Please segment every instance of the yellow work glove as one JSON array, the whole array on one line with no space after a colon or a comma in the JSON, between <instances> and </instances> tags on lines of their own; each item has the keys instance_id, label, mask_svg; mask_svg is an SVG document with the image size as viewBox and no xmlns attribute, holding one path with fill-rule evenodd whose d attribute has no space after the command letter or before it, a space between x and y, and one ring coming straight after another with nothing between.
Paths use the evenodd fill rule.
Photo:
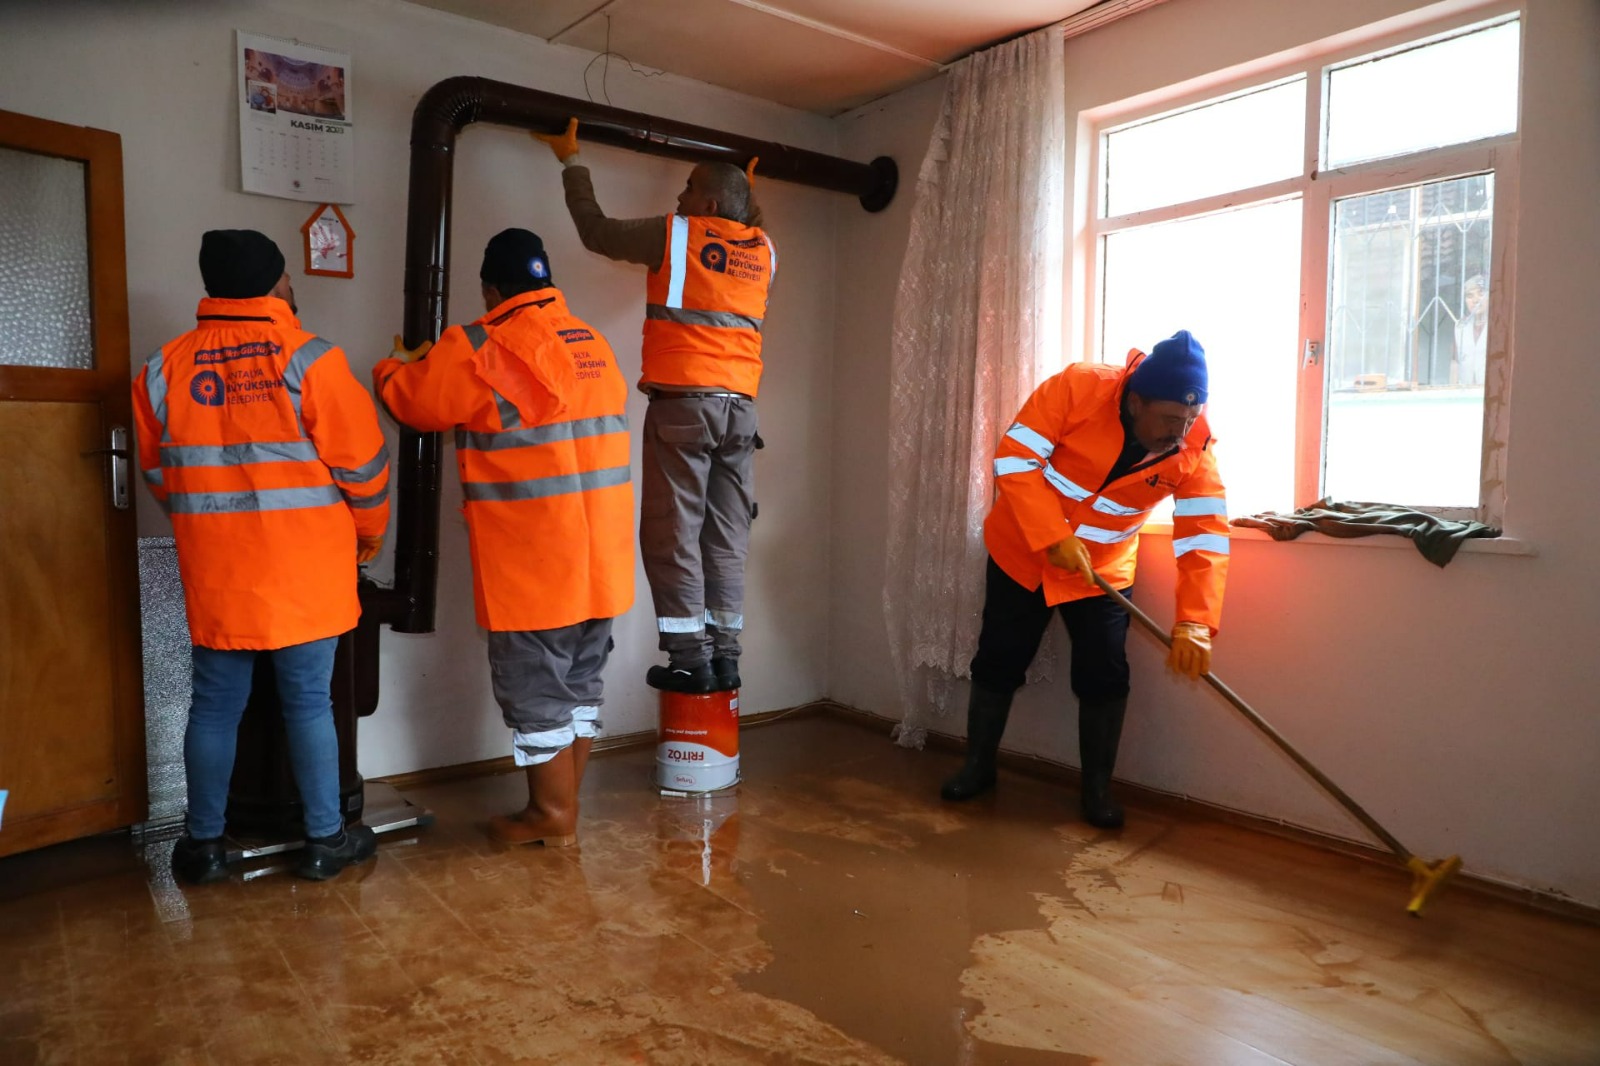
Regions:
<instances>
[{"instance_id":1,"label":"yellow work glove","mask_svg":"<svg viewBox=\"0 0 1600 1066\"><path fill-rule=\"evenodd\" d=\"M1089 584L1094 584L1094 574L1086 546L1069 531L1064 539L1047 549L1047 559L1051 564L1060 568L1077 571Z\"/></svg>"},{"instance_id":2,"label":"yellow work glove","mask_svg":"<svg viewBox=\"0 0 1600 1066\"><path fill-rule=\"evenodd\" d=\"M578 121L574 116L569 121L563 134L546 134L535 131L530 135L548 145L558 161L564 163L579 152L577 140Z\"/></svg>"},{"instance_id":3,"label":"yellow work glove","mask_svg":"<svg viewBox=\"0 0 1600 1066\"><path fill-rule=\"evenodd\" d=\"M752 227L761 228L763 223L763 217L761 209L754 196L753 191L755 180L755 169L760 157L753 157L745 169L745 174L750 190L748 209L745 224Z\"/></svg>"},{"instance_id":4,"label":"yellow work glove","mask_svg":"<svg viewBox=\"0 0 1600 1066\"><path fill-rule=\"evenodd\" d=\"M358 536L356 561L360 564L367 563L377 557L381 550L384 539L382 535L373 537Z\"/></svg>"},{"instance_id":5,"label":"yellow work glove","mask_svg":"<svg viewBox=\"0 0 1600 1066\"><path fill-rule=\"evenodd\" d=\"M1172 671L1197 679L1210 671L1211 649L1211 635L1209 627L1201 623L1189 622L1178 622L1174 628L1167 664Z\"/></svg>"},{"instance_id":6,"label":"yellow work glove","mask_svg":"<svg viewBox=\"0 0 1600 1066\"><path fill-rule=\"evenodd\" d=\"M423 341L414 349L409 349L404 346L402 335L394 335L391 357L399 359L407 363L413 362L422 358L431 350L432 341Z\"/></svg>"}]
</instances>

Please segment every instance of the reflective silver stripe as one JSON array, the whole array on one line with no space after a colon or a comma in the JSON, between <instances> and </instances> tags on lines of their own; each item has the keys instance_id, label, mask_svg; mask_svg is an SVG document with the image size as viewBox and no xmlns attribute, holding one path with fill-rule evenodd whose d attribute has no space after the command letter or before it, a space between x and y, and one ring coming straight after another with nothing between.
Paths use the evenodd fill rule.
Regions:
<instances>
[{"instance_id":1,"label":"reflective silver stripe","mask_svg":"<svg viewBox=\"0 0 1600 1066\"><path fill-rule=\"evenodd\" d=\"M514 764L518 766L538 765L550 761L558 753L571 745L575 738L575 730L571 725L552 730L531 732L513 731L512 738Z\"/></svg>"},{"instance_id":2,"label":"reflective silver stripe","mask_svg":"<svg viewBox=\"0 0 1600 1066\"><path fill-rule=\"evenodd\" d=\"M291 358L284 372L283 378L298 423L301 417L302 395L303 381L311 366L326 353L335 347L332 343L319 337L314 337L298 348Z\"/></svg>"},{"instance_id":3,"label":"reflective silver stripe","mask_svg":"<svg viewBox=\"0 0 1600 1066\"><path fill-rule=\"evenodd\" d=\"M768 285L770 286L775 279L778 266L778 258L775 246L771 239L763 233L762 238L766 245L769 252L770 260L770 273Z\"/></svg>"},{"instance_id":4,"label":"reflective silver stripe","mask_svg":"<svg viewBox=\"0 0 1600 1066\"><path fill-rule=\"evenodd\" d=\"M1103 497L1094 501L1093 509L1102 513L1118 516L1131 516L1145 514L1145 509L1129 507Z\"/></svg>"},{"instance_id":5,"label":"reflective silver stripe","mask_svg":"<svg viewBox=\"0 0 1600 1066\"><path fill-rule=\"evenodd\" d=\"M666 307L681 308L686 275L686 260L689 231L689 223L686 217L673 215L668 256L670 273Z\"/></svg>"},{"instance_id":6,"label":"reflective silver stripe","mask_svg":"<svg viewBox=\"0 0 1600 1066\"><path fill-rule=\"evenodd\" d=\"M252 442L229 445L169 445L161 448L160 458L163 468L223 467L254 463L298 462L318 460L318 454L311 441L300 440L279 442Z\"/></svg>"},{"instance_id":7,"label":"reflective silver stripe","mask_svg":"<svg viewBox=\"0 0 1600 1066\"><path fill-rule=\"evenodd\" d=\"M155 485L164 485L164 480L163 471L159 468L152 470L143 470L143 475L148 484Z\"/></svg>"},{"instance_id":8,"label":"reflective silver stripe","mask_svg":"<svg viewBox=\"0 0 1600 1066\"><path fill-rule=\"evenodd\" d=\"M353 509L368 509L380 506L389 498L389 487L386 483L383 488L377 492L369 495L359 495L341 488L340 491L346 504Z\"/></svg>"},{"instance_id":9,"label":"reflective silver stripe","mask_svg":"<svg viewBox=\"0 0 1600 1066\"><path fill-rule=\"evenodd\" d=\"M1190 498L1175 498L1174 507L1174 517L1184 517L1210 515L1226 516L1227 512L1225 497L1192 497Z\"/></svg>"},{"instance_id":10,"label":"reflective silver stripe","mask_svg":"<svg viewBox=\"0 0 1600 1066\"><path fill-rule=\"evenodd\" d=\"M169 496L168 505L171 513L192 514L209 514L257 512L310 508L342 503L339 489L331 485L300 488L251 490L234 492L174 493Z\"/></svg>"},{"instance_id":11,"label":"reflective silver stripe","mask_svg":"<svg viewBox=\"0 0 1600 1066\"><path fill-rule=\"evenodd\" d=\"M719 609L706 609L705 614L705 624L727 630L743 630L743 618L742 613Z\"/></svg>"},{"instance_id":12,"label":"reflective silver stripe","mask_svg":"<svg viewBox=\"0 0 1600 1066\"><path fill-rule=\"evenodd\" d=\"M1005 436L1017 442L1036 454L1042 460L1048 460L1053 453L1054 445L1042 435L1021 423L1014 423Z\"/></svg>"},{"instance_id":13,"label":"reflective silver stripe","mask_svg":"<svg viewBox=\"0 0 1600 1066\"><path fill-rule=\"evenodd\" d=\"M468 341L475 351L481 348L488 338L487 328L479 324L470 324L462 327Z\"/></svg>"},{"instance_id":14,"label":"reflective silver stripe","mask_svg":"<svg viewBox=\"0 0 1600 1066\"><path fill-rule=\"evenodd\" d=\"M535 499L627 484L630 480L630 468L626 465L576 474L564 474L513 482L464 482L463 487L464 498L469 501L511 501Z\"/></svg>"},{"instance_id":15,"label":"reflective silver stripe","mask_svg":"<svg viewBox=\"0 0 1600 1066\"><path fill-rule=\"evenodd\" d=\"M1052 465L1044 464L1043 473L1047 481L1064 495L1073 500L1080 501L1091 495L1090 491L1060 474Z\"/></svg>"},{"instance_id":16,"label":"reflective silver stripe","mask_svg":"<svg viewBox=\"0 0 1600 1066\"><path fill-rule=\"evenodd\" d=\"M657 617L658 632L665 633L696 633L701 631L704 627L703 617Z\"/></svg>"},{"instance_id":17,"label":"reflective silver stripe","mask_svg":"<svg viewBox=\"0 0 1600 1066\"><path fill-rule=\"evenodd\" d=\"M1202 534L1194 536L1173 539L1173 547L1175 558L1192 551L1203 550L1225 555L1229 554L1229 539L1226 535L1214 534Z\"/></svg>"},{"instance_id":18,"label":"reflective silver stripe","mask_svg":"<svg viewBox=\"0 0 1600 1066\"><path fill-rule=\"evenodd\" d=\"M389 464L389 455L385 442L379 449L373 459L355 469L331 468L332 476L339 481L355 484L361 484L372 480L380 475Z\"/></svg>"},{"instance_id":19,"label":"reflective silver stripe","mask_svg":"<svg viewBox=\"0 0 1600 1066\"><path fill-rule=\"evenodd\" d=\"M594 738L599 736L603 724L599 716L599 706L578 706L572 710L573 722L572 727L576 738Z\"/></svg>"},{"instance_id":20,"label":"reflective silver stripe","mask_svg":"<svg viewBox=\"0 0 1600 1066\"><path fill-rule=\"evenodd\" d=\"M497 408L503 429L513 429L521 425L521 416L515 405L497 392L494 392Z\"/></svg>"},{"instance_id":21,"label":"reflective silver stripe","mask_svg":"<svg viewBox=\"0 0 1600 1066\"><path fill-rule=\"evenodd\" d=\"M657 304L647 304L646 319L710 327L748 329L759 333L763 323L762 319L733 313L685 309Z\"/></svg>"},{"instance_id":22,"label":"reflective silver stripe","mask_svg":"<svg viewBox=\"0 0 1600 1066\"><path fill-rule=\"evenodd\" d=\"M994 460L994 473L996 477L1026 472L1039 469L1043 466L1039 460L1016 457L1004 457Z\"/></svg>"},{"instance_id":23,"label":"reflective silver stripe","mask_svg":"<svg viewBox=\"0 0 1600 1066\"><path fill-rule=\"evenodd\" d=\"M167 383L162 370L164 362L164 349L159 348L146 362L146 390L156 420L160 423L162 431L161 439L165 441L171 439L167 424Z\"/></svg>"},{"instance_id":24,"label":"reflective silver stripe","mask_svg":"<svg viewBox=\"0 0 1600 1066\"><path fill-rule=\"evenodd\" d=\"M1074 530L1075 535L1081 540L1105 544L1119 543L1130 538L1139 532L1138 527L1122 530L1112 530L1093 526L1083 525Z\"/></svg>"},{"instance_id":25,"label":"reflective silver stripe","mask_svg":"<svg viewBox=\"0 0 1600 1066\"><path fill-rule=\"evenodd\" d=\"M458 449L489 451L531 446L628 431L626 415L607 415L543 425L506 432L488 432L458 431L456 441Z\"/></svg>"}]
</instances>

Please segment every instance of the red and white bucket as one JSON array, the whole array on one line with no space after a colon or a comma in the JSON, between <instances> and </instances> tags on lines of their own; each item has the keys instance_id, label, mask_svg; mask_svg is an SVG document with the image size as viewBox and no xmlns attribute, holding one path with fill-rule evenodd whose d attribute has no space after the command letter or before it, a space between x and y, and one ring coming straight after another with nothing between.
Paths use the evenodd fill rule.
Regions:
<instances>
[{"instance_id":1,"label":"red and white bucket","mask_svg":"<svg viewBox=\"0 0 1600 1066\"><path fill-rule=\"evenodd\" d=\"M662 691L660 698L660 718L657 753L657 783L662 790L683 793L711 792L733 786L739 779L738 729L739 725L738 695L736 691L690 694Z\"/></svg>"}]
</instances>

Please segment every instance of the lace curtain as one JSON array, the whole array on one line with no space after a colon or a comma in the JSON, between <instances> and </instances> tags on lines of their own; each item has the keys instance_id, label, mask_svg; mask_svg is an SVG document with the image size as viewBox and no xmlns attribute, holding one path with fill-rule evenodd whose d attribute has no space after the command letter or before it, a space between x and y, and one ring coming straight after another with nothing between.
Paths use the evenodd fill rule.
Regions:
<instances>
[{"instance_id":1,"label":"lace curtain","mask_svg":"<svg viewBox=\"0 0 1600 1066\"><path fill-rule=\"evenodd\" d=\"M986 556L981 526L992 499L991 461L997 442L1034 386L1061 363L1066 129L1063 36L1059 27L1051 27L969 57L951 69L939 119L917 179L910 238L895 303L892 347L889 528L884 596L890 649L906 714L896 736L902 745L920 747L932 718L948 713L958 698L978 637Z\"/></svg>"}]
</instances>

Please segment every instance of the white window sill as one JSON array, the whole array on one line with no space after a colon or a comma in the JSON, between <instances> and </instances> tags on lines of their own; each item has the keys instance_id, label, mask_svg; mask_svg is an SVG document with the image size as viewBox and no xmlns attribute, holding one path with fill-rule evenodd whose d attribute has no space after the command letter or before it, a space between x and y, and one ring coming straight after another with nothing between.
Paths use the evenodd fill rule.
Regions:
<instances>
[{"instance_id":1,"label":"white window sill","mask_svg":"<svg viewBox=\"0 0 1600 1066\"><path fill-rule=\"evenodd\" d=\"M1416 552L1416 546L1408 537L1392 534L1378 534L1355 538L1341 538L1315 532L1307 532L1287 542L1274 542L1292 545L1304 544L1369 549L1404 549ZM1528 541L1504 536L1497 538L1474 538L1463 541L1458 552L1515 556L1534 556L1538 554L1535 545ZM1275 541L1267 531L1248 527L1230 527L1231 539L1238 541ZM1151 522L1142 527L1141 534L1171 538L1172 524Z\"/></svg>"}]
</instances>

